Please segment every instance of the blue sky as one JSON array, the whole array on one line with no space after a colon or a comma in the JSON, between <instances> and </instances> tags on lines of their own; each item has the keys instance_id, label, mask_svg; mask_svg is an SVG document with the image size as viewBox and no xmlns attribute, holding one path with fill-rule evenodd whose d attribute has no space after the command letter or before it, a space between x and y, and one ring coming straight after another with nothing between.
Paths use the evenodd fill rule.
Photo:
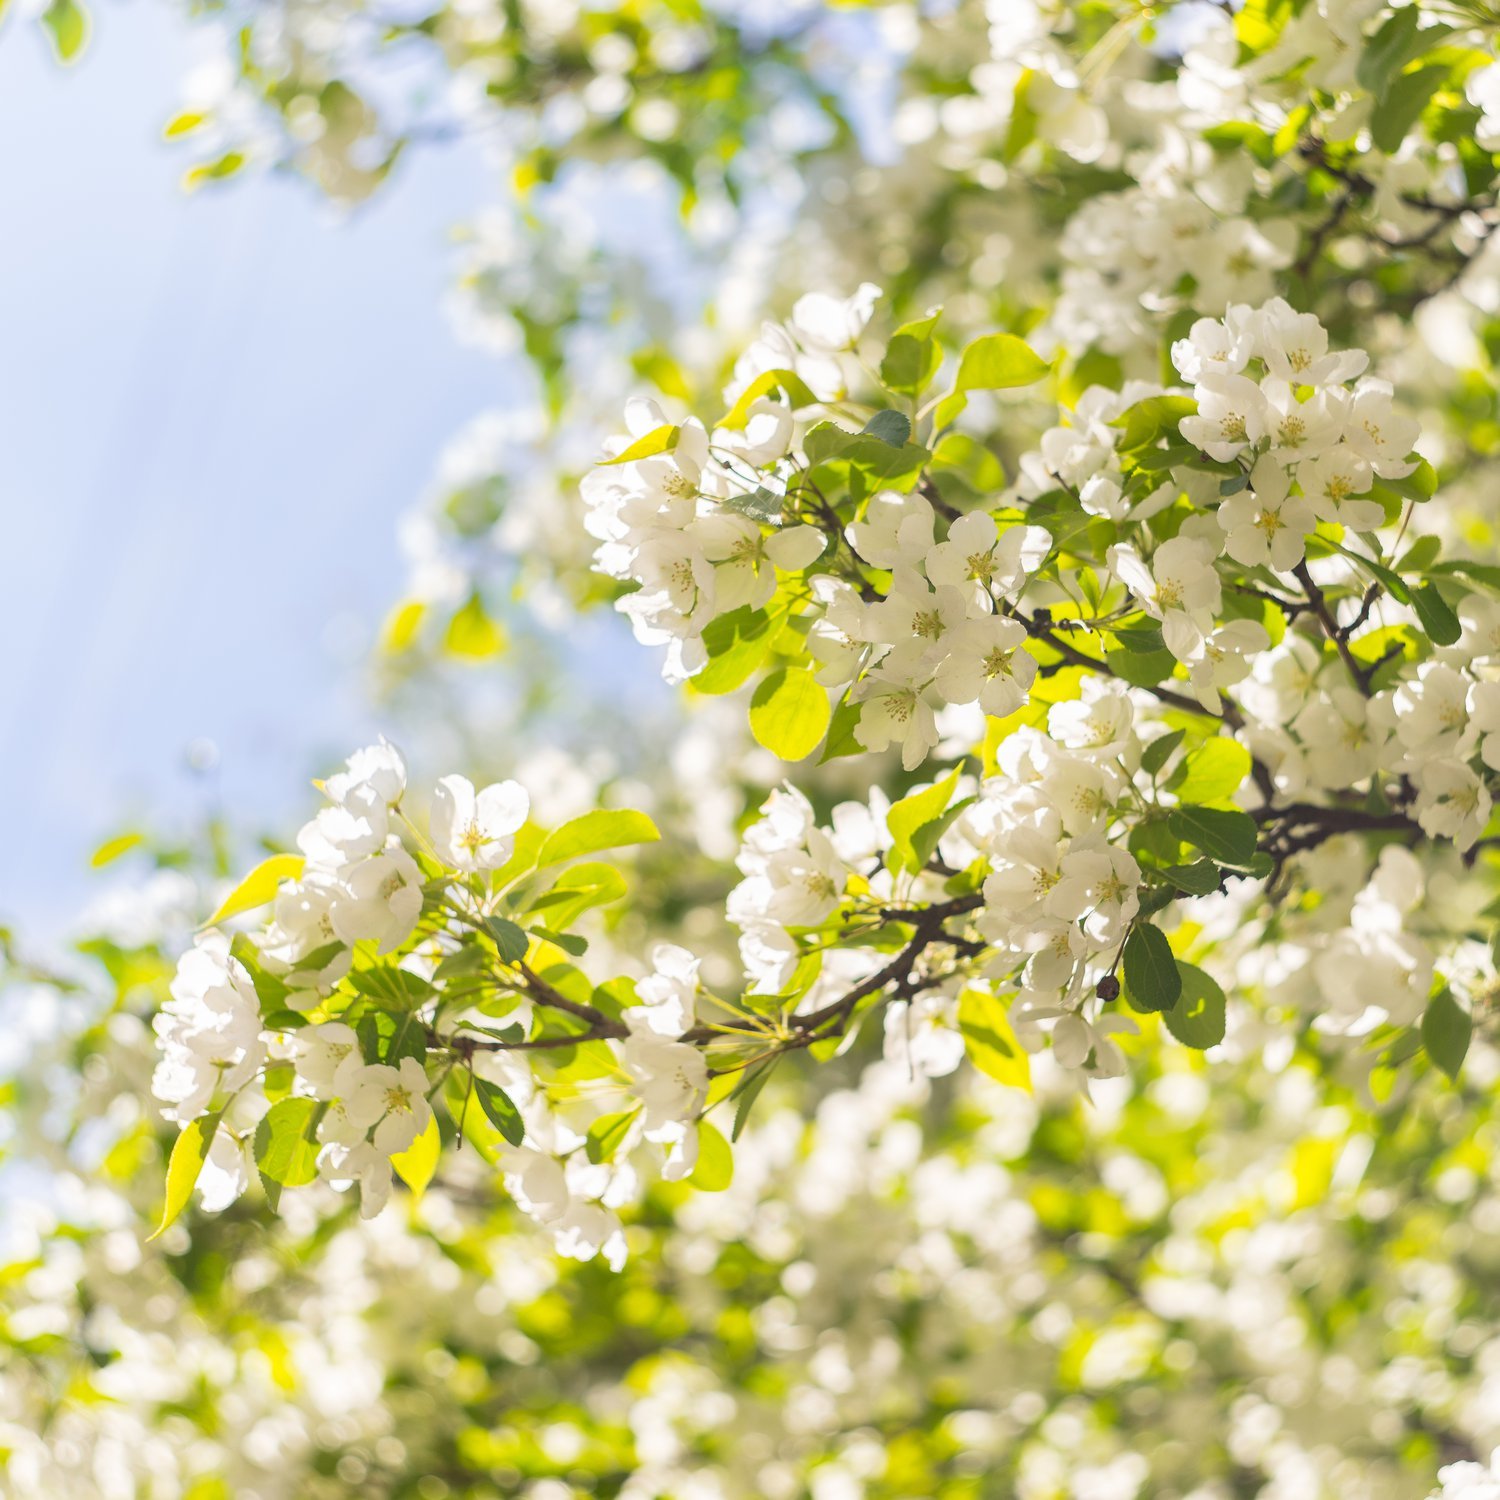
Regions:
<instances>
[{"instance_id":1,"label":"blue sky","mask_svg":"<svg viewBox=\"0 0 1500 1500\"><path fill-rule=\"evenodd\" d=\"M0 785L5 789L7 853L0 861L0 921L53 935L94 886L86 866L93 847L133 820L180 816L216 793L238 818L284 820L302 808L309 769L341 755L374 725L360 692L359 658L402 581L394 521L422 490L441 445L466 420L502 396L503 367L454 339L439 310L447 275L446 233L487 191L478 154L456 147L413 159L374 205L345 221L292 178L266 177L188 198L178 187L186 157L160 140L194 41L166 6L103 7L90 52L73 70L58 70L32 27L13 23L0 34L0 188L7 211L0 241L0 519L0 632L10 669L0 704ZM220 748L216 790L186 768L185 747L203 737Z\"/></svg>"}]
</instances>

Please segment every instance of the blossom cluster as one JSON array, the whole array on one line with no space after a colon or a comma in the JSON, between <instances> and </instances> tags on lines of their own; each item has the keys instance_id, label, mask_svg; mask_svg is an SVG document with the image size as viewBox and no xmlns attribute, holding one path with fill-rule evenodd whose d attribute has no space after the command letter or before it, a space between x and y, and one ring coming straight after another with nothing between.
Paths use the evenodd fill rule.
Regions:
<instances>
[{"instance_id":1,"label":"blossom cluster","mask_svg":"<svg viewBox=\"0 0 1500 1500\"><path fill-rule=\"evenodd\" d=\"M167 1119L202 1130L195 1173L205 1209L225 1209L257 1176L278 1189L320 1180L339 1192L357 1184L362 1215L377 1215L390 1199L393 1167L419 1189L433 1173L441 1136L433 1104L442 1102L459 1133L483 1134L483 1118L499 1122L486 1147L520 1208L550 1230L561 1253L621 1262L625 1244L615 1209L639 1194L636 1174L584 1150L591 1111L573 1124L550 1108L545 1080L526 1066L525 1033L544 1008L569 1004L522 961L526 953L563 953L496 913L495 871L532 874L539 847L517 860L517 836L528 821L529 798L514 780L476 789L464 776L445 775L434 789L425 836L406 816L407 769L398 749L383 741L351 756L345 769L322 783L329 803L298 834L297 876L276 880L271 917L255 936L209 930L183 956L156 1025L160 1054L152 1087ZM703 1052L678 1040L696 1021L697 960L680 948L660 944L652 973L635 984L610 1031L602 1084L631 1110L628 1137L660 1145L666 1179L687 1177L697 1160L697 1119L709 1084ZM222 909L231 914L255 904L254 874ZM458 1067L467 1082L443 1091Z\"/></svg>"}]
</instances>

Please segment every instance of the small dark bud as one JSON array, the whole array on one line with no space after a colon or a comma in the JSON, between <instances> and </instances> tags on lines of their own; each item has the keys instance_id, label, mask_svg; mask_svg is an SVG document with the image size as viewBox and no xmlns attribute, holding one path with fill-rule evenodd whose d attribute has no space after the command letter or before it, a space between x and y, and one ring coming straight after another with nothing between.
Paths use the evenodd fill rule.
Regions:
<instances>
[{"instance_id":1,"label":"small dark bud","mask_svg":"<svg viewBox=\"0 0 1500 1500\"><path fill-rule=\"evenodd\" d=\"M1096 995L1101 1001L1110 1002L1116 1000L1120 993L1120 981L1113 975L1106 975L1098 981L1096 988Z\"/></svg>"},{"instance_id":2,"label":"small dark bud","mask_svg":"<svg viewBox=\"0 0 1500 1500\"><path fill-rule=\"evenodd\" d=\"M1033 615L1034 623L1040 628L1049 628L1052 623L1052 617L1050 609L1043 607L1035 610Z\"/></svg>"}]
</instances>

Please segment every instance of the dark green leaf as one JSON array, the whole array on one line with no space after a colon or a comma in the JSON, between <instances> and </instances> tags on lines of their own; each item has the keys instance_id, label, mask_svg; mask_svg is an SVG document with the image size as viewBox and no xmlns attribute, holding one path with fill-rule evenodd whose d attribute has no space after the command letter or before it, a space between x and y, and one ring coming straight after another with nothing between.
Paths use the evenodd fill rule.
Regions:
<instances>
[{"instance_id":1,"label":"dark green leaf","mask_svg":"<svg viewBox=\"0 0 1500 1500\"><path fill-rule=\"evenodd\" d=\"M1168 818L1168 826L1171 832L1184 843L1189 843L1220 863L1244 868L1256 853L1257 830L1253 819L1241 812L1182 805L1172 810Z\"/></svg>"},{"instance_id":2,"label":"dark green leaf","mask_svg":"<svg viewBox=\"0 0 1500 1500\"><path fill-rule=\"evenodd\" d=\"M1394 155L1434 94L1448 76L1450 70L1446 64L1430 64L1412 72L1401 74L1395 78L1386 91L1380 107L1372 115L1370 121L1371 139L1379 150L1388 155Z\"/></svg>"},{"instance_id":3,"label":"dark green leaf","mask_svg":"<svg viewBox=\"0 0 1500 1500\"><path fill-rule=\"evenodd\" d=\"M1195 896L1206 895L1218 889L1220 884L1220 873L1211 860L1200 860L1191 864L1166 866L1158 872L1180 890Z\"/></svg>"},{"instance_id":4,"label":"dark green leaf","mask_svg":"<svg viewBox=\"0 0 1500 1500\"><path fill-rule=\"evenodd\" d=\"M577 934L559 933L538 924L528 930L543 940L551 943L576 957L586 952L588 948L588 940Z\"/></svg>"},{"instance_id":5,"label":"dark green leaf","mask_svg":"<svg viewBox=\"0 0 1500 1500\"><path fill-rule=\"evenodd\" d=\"M495 944L502 962L510 964L516 963L523 959L530 945L526 933L517 923L498 916L491 915L484 918L484 928Z\"/></svg>"},{"instance_id":6,"label":"dark green leaf","mask_svg":"<svg viewBox=\"0 0 1500 1500\"><path fill-rule=\"evenodd\" d=\"M1421 1021L1421 1035L1423 1048L1434 1063L1451 1079L1456 1081L1469 1047L1472 1033L1472 1018L1454 997L1446 984L1429 1002Z\"/></svg>"},{"instance_id":7,"label":"dark green leaf","mask_svg":"<svg viewBox=\"0 0 1500 1500\"><path fill-rule=\"evenodd\" d=\"M1123 967L1127 998L1137 1011L1160 1012L1169 1010L1177 1001L1182 990L1181 977L1168 940L1159 929L1149 924L1136 922L1124 946Z\"/></svg>"},{"instance_id":8,"label":"dark green leaf","mask_svg":"<svg viewBox=\"0 0 1500 1500\"><path fill-rule=\"evenodd\" d=\"M1112 632L1123 648L1130 653L1140 655L1156 654L1165 650L1164 638L1159 624L1146 626L1124 626L1116 628Z\"/></svg>"},{"instance_id":9,"label":"dark green leaf","mask_svg":"<svg viewBox=\"0 0 1500 1500\"><path fill-rule=\"evenodd\" d=\"M1185 731L1177 730L1157 737L1146 746L1142 753L1141 761L1142 769L1153 778L1161 771L1172 754L1185 737Z\"/></svg>"},{"instance_id":10,"label":"dark green leaf","mask_svg":"<svg viewBox=\"0 0 1500 1500\"><path fill-rule=\"evenodd\" d=\"M512 1146L521 1146L525 1135L525 1124L516 1106L505 1091L476 1074L473 1081L475 1094L483 1112L490 1122Z\"/></svg>"},{"instance_id":11,"label":"dark green leaf","mask_svg":"<svg viewBox=\"0 0 1500 1500\"><path fill-rule=\"evenodd\" d=\"M731 1141L737 1141L743 1130L755 1101L767 1082L775 1066L775 1058L761 1066L748 1076L732 1097L737 1101L731 1134Z\"/></svg>"},{"instance_id":12,"label":"dark green leaf","mask_svg":"<svg viewBox=\"0 0 1500 1500\"><path fill-rule=\"evenodd\" d=\"M1462 628L1458 618L1433 583L1424 582L1413 591L1411 602L1421 624L1433 643L1442 647L1454 644L1460 639Z\"/></svg>"},{"instance_id":13,"label":"dark green leaf","mask_svg":"<svg viewBox=\"0 0 1500 1500\"><path fill-rule=\"evenodd\" d=\"M906 416L893 410L883 410L875 413L862 429L864 433L875 437L897 448L901 448L908 440L911 434L911 422Z\"/></svg>"}]
</instances>

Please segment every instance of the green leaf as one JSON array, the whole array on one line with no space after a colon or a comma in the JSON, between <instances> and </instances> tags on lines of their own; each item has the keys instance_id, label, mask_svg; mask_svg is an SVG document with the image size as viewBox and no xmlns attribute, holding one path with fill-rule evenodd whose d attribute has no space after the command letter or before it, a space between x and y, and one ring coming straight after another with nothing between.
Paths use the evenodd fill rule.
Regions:
<instances>
[{"instance_id":1,"label":"green leaf","mask_svg":"<svg viewBox=\"0 0 1500 1500\"><path fill-rule=\"evenodd\" d=\"M862 430L863 434L870 435L899 449L905 445L911 434L911 423L908 417L893 410L883 410L875 413Z\"/></svg>"},{"instance_id":2,"label":"green leaf","mask_svg":"<svg viewBox=\"0 0 1500 1500\"><path fill-rule=\"evenodd\" d=\"M521 1146L525 1136L525 1125L518 1109L505 1091L476 1074L473 1079L475 1095L485 1116L507 1142L514 1146ZM590 1160L597 1160L591 1153Z\"/></svg>"},{"instance_id":3,"label":"green leaf","mask_svg":"<svg viewBox=\"0 0 1500 1500\"><path fill-rule=\"evenodd\" d=\"M1373 94L1380 95L1398 69L1406 65L1422 46L1418 40L1420 15L1417 6L1411 5L1396 10L1366 42L1356 67L1356 78L1359 84ZM1440 33L1447 33L1452 28L1440 27Z\"/></svg>"},{"instance_id":4,"label":"green leaf","mask_svg":"<svg viewBox=\"0 0 1500 1500\"><path fill-rule=\"evenodd\" d=\"M751 701L749 720L752 733L757 742L784 761L799 761L809 755L822 740L831 720L832 713L827 691L808 670L798 668L777 668L757 686Z\"/></svg>"},{"instance_id":5,"label":"green leaf","mask_svg":"<svg viewBox=\"0 0 1500 1500\"><path fill-rule=\"evenodd\" d=\"M1210 975L1199 967L1178 960L1181 993L1175 1004L1166 1011L1164 1018L1168 1030L1179 1042L1201 1051L1216 1045L1224 1039L1226 1020L1226 1003L1223 991Z\"/></svg>"},{"instance_id":6,"label":"green leaf","mask_svg":"<svg viewBox=\"0 0 1500 1500\"><path fill-rule=\"evenodd\" d=\"M1138 1011L1168 1012L1176 1003L1182 991L1182 979L1167 937L1153 925L1137 921L1124 944L1123 967L1126 990L1131 1005Z\"/></svg>"},{"instance_id":7,"label":"green leaf","mask_svg":"<svg viewBox=\"0 0 1500 1500\"><path fill-rule=\"evenodd\" d=\"M58 60L65 64L73 62L86 46L91 28L87 12L73 0L52 0L40 19L50 38Z\"/></svg>"},{"instance_id":8,"label":"green leaf","mask_svg":"<svg viewBox=\"0 0 1500 1500\"><path fill-rule=\"evenodd\" d=\"M1218 737L1201 744L1186 756L1182 765L1169 781L1168 786L1184 804L1217 804L1227 802L1250 773L1251 756L1244 746L1227 737Z\"/></svg>"},{"instance_id":9,"label":"green leaf","mask_svg":"<svg viewBox=\"0 0 1500 1500\"><path fill-rule=\"evenodd\" d=\"M1336 542L1320 537L1330 547L1359 564L1371 573L1399 603L1408 604L1412 602L1411 593L1404 581L1389 568Z\"/></svg>"},{"instance_id":10,"label":"green leaf","mask_svg":"<svg viewBox=\"0 0 1500 1500\"><path fill-rule=\"evenodd\" d=\"M158 1226L147 1240L155 1240L174 1222L186 1206L199 1176L221 1117L220 1113L212 1113L190 1122L182 1129L172 1149L167 1170L164 1205Z\"/></svg>"},{"instance_id":11,"label":"green leaf","mask_svg":"<svg viewBox=\"0 0 1500 1500\"><path fill-rule=\"evenodd\" d=\"M787 396L794 410L818 404L817 397L794 372L784 369L774 369L763 373L750 382L718 425L732 430L743 430L755 401L779 389Z\"/></svg>"},{"instance_id":12,"label":"green leaf","mask_svg":"<svg viewBox=\"0 0 1500 1500\"><path fill-rule=\"evenodd\" d=\"M435 1174L441 1148L441 1138L435 1113L430 1113L424 1128L406 1151L391 1156L391 1165L398 1176L405 1182L415 1198L420 1199Z\"/></svg>"},{"instance_id":13,"label":"green leaf","mask_svg":"<svg viewBox=\"0 0 1500 1500\"><path fill-rule=\"evenodd\" d=\"M680 427L673 424L663 424L642 436L616 456L600 461L599 467L619 465L633 462L674 450L680 437Z\"/></svg>"},{"instance_id":14,"label":"green leaf","mask_svg":"<svg viewBox=\"0 0 1500 1500\"><path fill-rule=\"evenodd\" d=\"M1390 156L1396 153L1410 130L1420 117L1433 95L1448 77L1450 70L1446 64L1437 63L1425 66L1415 71L1401 74L1387 88L1379 108L1372 113L1370 120L1370 137L1378 150Z\"/></svg>"},{"instance_id":15,"label":"green leaf","mask_svg":"<svg viewBox=\"0 0 1500 1500\"><path fill-rule=\"evenodd\" d=\"M1173 752L1185 737L1185 730L1176 730L1160 736L1150 742L1142 752L1141 765L1146 774L1154 778L1162 769Z\"/></svg>"},{"instance_id":16,"label":"green leaf","mask_svg":"<svg viewBox=\"0 0 1500 1500\"><path fill-rule=\"evenodd\" d=\"M911 846L919 869L924 868L935 852L943 835L962 812L976 800L972 795L947 808L938 817L919 826L911 836Z\"/></svg>"},{"instance_id":17,"label":"green leaf","mask_svg":"<svg viewBox=\"0 0 1500 1500\"><path fill-rule=\"evenodd\" d=\"M702 1119L698 1123L698 1160L687 1180L692 1186L703 1192L722 1192L731 1185L733 1177L733 1157L730 1144L713 1124Z\"/></svg>"},{"instance_id":18,"label":"green leaf","mask_svg":"<svg viewBox=\"0 0 1500 1500\"><path fill-rule=\"evenodd\" d=\"M1424 582L1413 591L1411 603L1425 632L1437 646L1455 645L1462 633L1461 622L1433 583Z\"/></svg>"},{"instance_id":19,"label":"green leaf","mask_svg":"<svg viewBox=\"0 0 1500 1500\"><path fill-rule=\"evenodd\" d=\"M939 314L935 311L924 319L907 323L898 328L890 341L880 367L880 377L883 384L894 393L915 399L930 383L941 364L943 346L931 335Z\"/></svg>"},{"instance_id":20,"label":"green leaf","mask_svg":"<svg viewBox=\"0 0 1500 1500\"><path fill-rule=\"evenodd\" d=\"M1050 368L1022 339L1008 333L994 333L975 340L963 350L955 382L954 393L976 390L999 390L1030 385L1042 379Z\"/></svg>"},{"instance_id":21,"label":"green leaf","mask_svg":"<svg viewBox=\"0 0 1500 1500\"><path fill-rule=\"evenodd\" d=\"M487 968L487 956L481 948L472 944L468 944L442 959L435 970L433 977L435 984L444 983L478 973Z\"/></svg>"},{"instance_id":22,"label":"green leaf","mask_svg":"<svg viewBox=\"0 0 1500 1500\"><path fill-rule=\"evenodd\" d=\"M586 939L579 935L557 932L540 925L534 925L528 930L544 941L551 943L575 957L582 956L587 950L589 945Z\"/></svg>"},{"instance_id":23,"label":"green leaf","mask_svg":"<svg viewBox=\"0 0 1500 1500\"><path fill-rule=\"evenodd\" d=\"M934 415L934 431L941 431L953 422L967 405L967 392L980 389L996 390L1029 385L1042 378L1050 368L1024 341L1012 335L997 333L976 340L964 349L953 388L937 405Z\"/></svg>"},{"instance_id":24,"label":"green leaf","mask_svg":"<svg viewBox=\"0 0 1500 1500\"><path fill-rule=\"evenodd\" d=\"M596 1164L612 1161L640 1112L637 1107L623 1111L600 1116L589 1127L586 1134L585 1148L589 1162Z\"/></svg>"},{"instance_id":25,"label":"green leaf","mask_svg":"<svg viewBox=\"0 0 1500 1500\"><path fill-rule=\"evenodd\" d=\"M810 467L823 469L837 482L846 479L856 503L880 488L911 490L932 456L924 446L909 442L899 447L871 433L847 431L833 423L824 422L814 427L804 436L803 449Z\"/></svg>"},{"instance_id":26,"label":"green leaf","mask_svg":"<svg viewBox=\"0 0 1500 1500\"><path fill-rule=\"evenodd\" d=\"M661 836L652 819L644 813L632 810L594 810L567 822L548 837L539 851L536 864L541 867L605 849L660 841Z\"/></svg>"},{"instance_id":27,"label":"green leaf","mask_svg":"<svg viewBox=\"0 0 1500 1500\"><path fill-rule=\"evenodd\" d=\"M708 695L724 694L740 687L765 659L784 614L780 608L772 612L743 606L717 618L705 627L702 635L709 662L688 681L693 691Z\"/></svg>"},{"instance_id":28,"label":"green leaf","mask_svg":"<svg viewBox=\"0 0 1500 1500\"><path fill-rule=\"evenodd\" d=\"M719 503L725 508L740 513L761 524L779 524L784 506L785 496L759 484L754 490L747 492L738 492L724 496Z\"/></svg>"},{"instance_id":29,"label":"green leaf","mask_svg":"<svg viewBox=\"0 0 1500 1500\"><path fill-rule=\"evenodd\" d=\"M384 1011L403 1016L430 1000L435 993L433 985L424 978L391 962L352 972L348 981L353 988Z\"/></svg>"},{"instance_id":30,"label":"green leaf","mask_svg":"<svg viewBox=\"0 0 1500 1500\"><path fill-rule=\"evenodd\" d=\"M1196 414L1197 400L1188 396L1161 395L1146 398L1136 403L1111 422L1111 426L1125 429L1119 447L1127 451L1155 444L1161 437L1175 435L1183 418Z\"/></svg>"},{"instance_id":31,"label":"green leaf","mask_svg":"<svg viewBox=\"0 0 1500 1500\"><path fill-rule=\"evenodd\" d=\"M1457 575L1500 594L1500 568L1494 565L1453 560L1433 565L1429 571L1441 575Z\"/></svg>"},{"instance_id":32,"label":"green leaf","mask_svg":"<svg viewBox=\"0 0 1500 1500\"><path fill-rule=\"evenodd\" d=\"M1154 624L1148 626L1126 627L1118 627L1111 632L1125 650L1135 655L1156 655L1165 649L1164 637L1160 626Z\"/></svg>"},{"instance_id":33,"label":"green leaf","mask_svg":"<svg viewBox=\"0 0 1500 1500\"><path fill-rule=\"evenodd\" d=\"M530 943L525 931L515 922L495 915L488 915L483 920L484 929L494 942L502 962L513 964L524 958Z\"/></svg>"},{"instance_id":34,"label":"green leaf","mask_svg":"<svg viewBox=\"0 0 1500 1500\"><path fill-rule=\"evenodd\" d=\"M1424 535L1416 538L1396 562L1397 572L1416 573L1424 573L1438 560L1441 549L1441 542L1438 537L1431 535Z\"/></svg>"},{"instance_id":35,"label":"green leaf","mask_svg":"<svg viewBox=\"0 0 1500 1500\"><path fill-rule=\"evenodd\" d=\"M562 873L549 891L531 904L532 912L546 911L549 924L555 929L566 930L584 911L618 900L626 894L627 886L623 876L612 866L598 862L585 862L571 867Z\"/></svg>"},{"instance_id":36,"label":"green leaf","mask_svg":"<svg viewBox=\"0 0 1500 1500\"><path fill-rule=\"evenodd\" d=\"M834 759L866 753L855 737L855 731L861 718L862 704L845 702L840 704L833 713L823 752L818 761L820 765Z\"/></svg>"},{"instance_id":37,"label":"green leaf","mask_svg":"<svg viewBox=\"0 0 1500 1500\"><path fill-rule=\"evenodd\" d=\"M1245 813L1185 805L1172 810L1168 817L1168 830L1181 841L1192 845L1221 864L1244 867L1253 859L1256 850L1257 830L1254 820Z\"/></svg>"},{"instance_id":38,"label":"green leaf","mask_svg":"<svg viewBox=\"0 0 1500 1500\"><path fill-rule=\"evenodd\" d=\"M931 465L934 470L950 471L960 477L976 494L986 495L1005 486L1005 474L1001 462L991 450L966 433L949 432L936 444L932 454Z\"/></svg>"},{"instance_id":39,"label":"green leaf","mask_svg":"<svg viewBox=\"0 0 1500 1500\"><path fill-rule=\"evenodd\" d=\"M312 1098L284 1098L273 1106L257 1125L254 1150L257 1167L273 1209L278 1208L281 1188L308 1184L316 1178L318 1150L317 1127L328 1106Z\"/></svg>"},{"instance_id":40,"label":"green leaf","mask_svg":"<svg viewBox=\"0 0 1500 1500\"><path fill-rule=\"evenodd\" d=\"M1445 984L1429 1001L1421 1021L1421 1037L1423 1047L1430 1059L1452 1080L1456 1081L1469 1048L1472 1034L1472 1017L1459 1003Z\"/></svg>"},{"instance_id":41,"label":"green leaf","mask_svg":"<svg viewBox=\"0 0 1500 1500\"><path fill-rule=\"evenodd\" d=\"M947 806L957 785L960 770L956 767L948 776L926 789L911 794L892 805L887 815L887 826L893 838L893 845L887 855L886 862L890 870L917 873L925 862L918 854L913 841L916 832L940 816Z\"/></svg>"},{"instance_id":42,"label":"green leaf","mask_svg":"<svg viewBox=\"0 0 1500 1500\"><path fill-rule=\"evenodd\" d=\"M979 1070L1002 1084L1032 1092L1032 1085L1028 1057L1015 1035L1009 1021L1005 1006L995 997L976 990L967 990L959 997L958 1020L968 1057Z\"/></svg>"},{"instance_id":43,"label":"green leaf","mask_svg":"<svg viewBox=\"0 0 1500 1500\"><path fill-rule=\"evenodd\" d=\"M1195 896L1207 895L1219 888L1220 876L1218 869L1211 861L1205 859L1186 865L1168 865L1158 872L1180 890Z\"/></svg>"},{"instance_id":44,"label":"green leaf","mask_svg":"<svg viewBox=\"0 0 1500 1500\"><path fill-rule=\"evenodd\" d=\"M282 854L270 857L251 870L208 920L206 926L216 925L244 912L266 904L274 899L282 881L299 879L306 863L301 855Z\"/></svg>"},{"instance_id":45,"label":"green leaf","mask_svg":"<svg viewBox=\"0 0 1500 1500\"><path fill-rule=\"evenodd\" d=\"M746 1124L755 1101L767 1082L776 1064L774 1058L747 1075L735 1094L736 1106L731 1134L731 1141L738 1141Z\"/></svg>"}]
</instances>

